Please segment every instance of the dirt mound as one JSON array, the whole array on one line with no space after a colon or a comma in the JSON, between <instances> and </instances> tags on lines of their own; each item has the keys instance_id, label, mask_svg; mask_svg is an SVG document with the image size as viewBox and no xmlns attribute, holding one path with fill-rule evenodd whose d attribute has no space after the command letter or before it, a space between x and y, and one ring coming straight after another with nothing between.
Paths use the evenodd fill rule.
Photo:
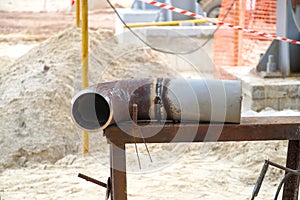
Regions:
<instances>
[{"instance_id":1,"label":"dirt mound","mask_svg":"<svg viewBox=\"0 0 300 200\"><path fill-rule=\"evenodd\" d=\"M45 161L54 162L68 153L77 151L78 147L74 128L69 116L69 103L73 93L74 77L75 73L80 67L80 49L75 47L80 45L80 34L70 30L53 37L31 50L25 55L18 59L14 64L10 66L5 76L1 76L0 89L2 96L0 103L1 111L0 118L2 119L0 123L1 129L0 147L2 150L2 155L0 159L0 167L8 168L16 165L25 166L30 161L37 161L41 162ZM71 36L73 41L69 42Z\"/></svg>"},{"instance_id":2,"label":"dirt mound","mask_svg":"<svg viewBox=\"0 0 300 200\"><path fill-rule=\"evenodd\" d=\"M0 106L1 110L0 114L1 122L0 148L2 151L2 155L0 159L0 168L9 168L15 166L26 166L32 162L54 162L63 157L68 153L77 152L80 147L80 131L75 128L70 116L70 102L74 94L80 89L81 81L81 34L79 29L69 29L49 39L32 49L9 67L5 67L5 76L1 76L0 83L0 90L2 97L0 100ZM90 32L90 56L89 60L90 66L90 84L105 80L110 80L142 76L152 76L146 72L153 71L157 72L156 74L172 76L167 68L162 64L152 59L159 56L155 52L130 45L118 44L111 31L99 30ZM135 49L137 50L128 54L124 53L130 49Z\"/></svg>"}]
</instances>

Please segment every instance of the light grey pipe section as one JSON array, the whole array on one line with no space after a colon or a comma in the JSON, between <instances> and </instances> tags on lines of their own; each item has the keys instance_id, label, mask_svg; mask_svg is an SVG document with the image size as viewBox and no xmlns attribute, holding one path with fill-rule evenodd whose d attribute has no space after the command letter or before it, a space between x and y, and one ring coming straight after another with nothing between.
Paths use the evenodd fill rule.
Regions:
<instances>
[{"instance_id":1,"label":"light grey pipe section","mask_svg":"<svg viewBox=\"0 0 300 200\"><path fill-rule=\"evenodd\" d=\"M207 80L197 80L193 79L189 80L179 79L175 79L170 81L168 87L169 93L168 91L167 97L170 101L168 105L173 106L172 109L173 119L177 119L183 121L195 121L218 122L227 122L238 123L240 122L241 108L241 94L242 90L240 81L235 81Z\"/></svg>"}]
</instances>

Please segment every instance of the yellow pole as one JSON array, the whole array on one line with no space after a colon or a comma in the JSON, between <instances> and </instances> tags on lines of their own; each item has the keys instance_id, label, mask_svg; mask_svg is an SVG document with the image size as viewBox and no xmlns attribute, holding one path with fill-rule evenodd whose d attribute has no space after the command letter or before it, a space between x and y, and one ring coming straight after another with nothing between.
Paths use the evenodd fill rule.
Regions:
<instances>
[{"instance_id":1,"label":"yellow pole","mask_svg":"<svg viewBox=\"0 0 300 200\"><path fill-rule=\"evenodd\" d=\"M76 0L76 27L80 27L80 0Z\"/></svg>"},{"instance_id":2,"label":"yellow pole","mask_svg":"<svg viewBox=\"0 0 300 200\"><path fill-rule=\"evenodd\" d=\"M82 3L82 87L83 89L87 87L88 87L88 42L88 0L82 0L81 5ZM84 154L88 152L89 150L89 133L86 131L84 131L83 134L83 147L82 145L83 152ZM76 0L78 1L80 0Z\"/></svg>"},{"instance_id":3,"label":"yellow pole","mask_svg":"<svg viewBox=\"0 0 300 200\"><path fill-rule=\"evenodd\" d=\"M173 21L157 22L141 23L128 23L127 26L131 28L141 27L150 26L177 26L181 23L186 23L188 22L198 24L210 22L208 20L204 19L196 19L194 20L181 20ZM219 20L216 18L211 18L211 19L215 20Z\"/></svg>"}]
</instances>

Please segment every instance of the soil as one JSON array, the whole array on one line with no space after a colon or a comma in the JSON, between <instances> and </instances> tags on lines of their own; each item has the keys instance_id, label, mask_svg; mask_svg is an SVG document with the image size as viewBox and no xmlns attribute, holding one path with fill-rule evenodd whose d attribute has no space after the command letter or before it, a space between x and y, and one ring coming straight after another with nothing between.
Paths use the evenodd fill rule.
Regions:
<instances>
[{"instance_id":1,"label":"soil","mask_svg":"<svg viewBox=\"0 0 300 200\"><path fill-rule=\"evenodd\" d=\"M70 102L75 93L81 89L81 38L80 29L74 27L75 19L75 12L8 12L0 11L0 91L1 95L0 102L0 147L1 151L0 166L0 199L92 199L105 198L105 189L78 178L77 173L83 173L105 182L109 173L108 146L101 132L90 134L90 153L81 155L81 132L73 123L70 116ZM130 199L249 199L265 158L284 165L286 153L286 142L242 142L240 143L223 143L168 145L149 145L150 152L154 154L153 158L155 162L150 163L143 145L138 146L141 152L142 171L138 168L137 159L133 146L128 146L127 164L130 172L128 176L128 195ZM136 77L155 77L159 76L174 77L178 74L171 70L164 54L132 44L119 44L114 35L114 15L108 8L90 12L90 75L90 84L102 81ZM272 168L267 175L258 199L268 199L274 196L278 184L283 173Z\"/></svg>"}]
</instances>

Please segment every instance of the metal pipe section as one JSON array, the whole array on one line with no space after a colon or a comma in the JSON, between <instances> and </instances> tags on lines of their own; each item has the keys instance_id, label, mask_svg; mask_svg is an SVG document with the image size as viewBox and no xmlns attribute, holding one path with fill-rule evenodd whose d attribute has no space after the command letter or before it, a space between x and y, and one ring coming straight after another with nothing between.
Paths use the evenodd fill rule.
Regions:
<instances>
[{"instance_id":1,"label":"metal pipe section","mask_svg":"<svg viewBox=\"0 0 300 200\"><path fill-rule=\"evenodd\" d=\"M81 0L82 10L81 8L82 14L82 25L81 29L82 35L82 88L87 88L88 86L88 57L89 53L88 51L89 47L88 36L88 0ZM83 136L83 140L82 147L83 153L87 153L89 150L89 136L88 132L84 131L82 135ZM80 0L76 0L78 1Z\"/></svg>"},{"instance_id":2,"label":"metal pipe section","mask_svg":"<svg viewBox=\"0 0 300 200\"><path fill-rule=\"evenodd\" d=\"M138 115L138 120L149 121L167 121L166 120L197 123L202 122L220 122L239 123L241 111L241 82L233 80L174 79L161 78L155 79L132 79L101 83L92 86L80 92L73 98L71 111L73 120L82 130L92 131L103 130L108 126L115 123L132 120L132 112L133 104L137 104L139 110Z\"/></svg>"},{"instance_id":3,"label":"metal pipe section","mask_svg":"<svg viewBox=\"0 0 300 200\"><path fill-rule=\"evenodd\" d=\"M193 19L191 20L184 20L170 21L154 22L136 23L128 23L123 27L125 28L129 27L130 28L144 27L149 26L178 26L182 23L188 23L199 24L206 23L210 22L206 19ZM213 20L217 20L217 18L212 18Z\"/></svg>"}]
</instances>

